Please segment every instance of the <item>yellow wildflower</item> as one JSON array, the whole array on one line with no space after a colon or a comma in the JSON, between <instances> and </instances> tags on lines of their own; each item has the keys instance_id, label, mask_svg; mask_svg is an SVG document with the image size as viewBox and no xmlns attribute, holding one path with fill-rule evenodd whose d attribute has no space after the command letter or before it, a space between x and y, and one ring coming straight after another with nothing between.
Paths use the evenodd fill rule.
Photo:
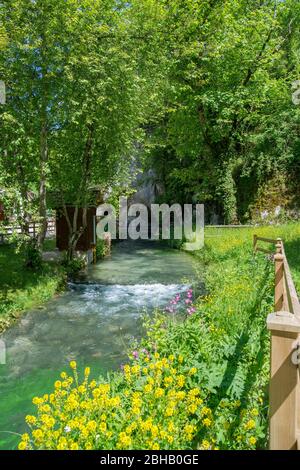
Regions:
<instances>
[{"instance_id":1,"label":"yellow wildflower","mask_svg":"<svg viewBox=\"0 0 300 470\"><path fill-rule=\"evenodd\" d=\"M190 425L189 424L185 426L184 429L185 434L189 435L188 436L192 435L195 431L196 428L194 427L196 426Z\"/></svg>"},{"instance_id":2,"label":"yellow wildflower","mask_svg":"<svg viewBox=\"0 0 300 470\"><path fill-rule=\"evenodd\" d=\"M175 427L174 423L172 421L170 422L169 422L168 426L168 430L170 433L174 432L176 428Z\"/></svg>"},{"instance_id":3,"label":"yellow wildflower","mask_svg":"<svg viewBox=\"0 0 300 470\"><path fill-rule=\"evenodd\" d=\"M106 422L101 422L99 428L102 433L106 432L107 428L107 426Z\"/></svg>"},{"instance_id":4,"label":"yellow wildflower","mask_svg":"<svg viewBox=\"0 0 300 470\"><path fill-rule=\"evenodd\" d=\"M86 427L88 431L93 432L95 432L97 427L97 425L96 421L93 420L88 422Z\"/></svg>"},{"instance_id":5,"label":"yellow wildflower","mask_svg":"<svg viewBox=\"0 0 300 470\"><path fill-rule=\"evenodd\" d=\"M140 370L140 366L139 365L135 365L131 368L131 372L135 375L139 374Z\"/></svg>"},{"instance_id":6,"label":"yellow wildflower","mask_svg":"<svg viewBox=\"0 0 300 470\"><path fill-rule=\"evenodd\" d=\"M57 450L66 450L67 448L67 442L66 438L62 437L59 440L57 447Z\"/></svg>"},{"instance_id":7,"label":"yellow wildflower","mask_svg":"<svg viewBox=\"0 0 300 470\"><path fill-rule=\"evenodd\" d=\"M163 389L159 387L159 388L156 389L154 394L156 398L159 398L163 396L164 395L164 391Z\"/></svg>"},{"instance_id":8,"label":"yellow wildflower","mask_svg":"<svg viewBox=\"0 0 300 470\"><path fill-rule=\"evenodd\" d=\"M252 419L248 421L245 425L246 430L250 430L254 428L255 428L256 424L254 420Z\"/></svg>"},{"instance_id":9,"label":"yellow wildflower","mask_svg":"<svg viewBox=\"0 0 300 470\"><path fill-rule=\"evenodd\" d=\"M211 409L207 407L203 407L201 411L201 415L204 416L210 415L211 413Z\"/></svg>"},{"instance_id":10,"label":"yellow wildflower","mask_svg":"<svg viewBox=\"0 0 300 470\"><path fill-rule=\"evenodd\" d=\"M26 423L29 425L35 425L37 421L36 417L31 415L27 415L25 419Z\"/></svg>"},{"instance_id":11,"label":"yellow wildflower","mask_svg":"<svg viewBox=\"0 0 300 470\"><path fill-rule=\"evenodd\" d=\"M211 443L210 445L209 441L205 440L203 440L201 444L201 449L205 450L209 450L211 447Z\"/></svg>"},{"instance_id":12,"label":"yellow wildflower","mask_svg":"<svg viewBox=\"0 0 300 470\"><path fill-rule=\"evenodd\" d=\"M173 378L169 376L167 377L165 377L164 382L165 386L168 386L172 384L173 382Z\"/></svg>"},{"instance_id":13,"label":"yellow wildflower","mask_svg":"<svg viewBox=\"0 0 300 470\"><path fill-rule=\"evenodd\" d=\"M43 399L38 397L34 397L32 401L33 404L35 405L39 405L43 403Z\"/></svg>"},{"instance_id":14,"label":"yellow wildflower","mask_svg":"<svg viewBox=\"0 0 300 470\"><path fill-rule=\"evenodd\" d=\"M96 388L97 384L95 380L92 380L89 385L90 388L92 389Z\"/></svg>"},{"instance_id":15,"label":"yellow wildflower","mask_svg":"<svg viewBox=\"0 0 300 470\"><path fill-rule=\"evenodd\" d=\"M85 386L84 385L80 385L78 388L78 392L81 394L84 394L86 390Z\"/></svg>"},{"instance_id":16,"label":"yellow wildflower","mask_svg":"<svg viewBox=\"0 0 300 470\"><path fill-rule=\"evenodd\" d=\"M131 444L131 437L126 434L125 432L121 432L119 435L119 440L117 444L117 448L121 449L125 447L125 448L130 446Z\"/></svg>"},{"instance_id":17,"label":"yellow wildflower","mask_svg":"<svg viewBox=\"0 0 300 470\"><path fill-rule=\"evenodd\" d=\"M179 375L177 379L177 383L178 387L182 388L184 386L185 382L185 377L183 375Z\"/></svg>"},{"instance_id":18,"label":"yellow wildflower","mask_svg":"<svg viewBox=\"0 0 300 470\"><path fill-rule=\"evenodd\" d=\"M196 413L197 409L197 405L195 404L191 404L190 406L189 404L188 411L192 414Z\"/></svg>"},{"instance_id":19,"label":"yellow wildflower","mask_svg":"<svg viewBox=\"0 0 300 470\"><path fill-rule=\"evenodd\" d=\"M170 417L174 415L174 408L172 407L168 407L165 412L165 416Z\"/></svg>"},{"instance_id":20,"label":"yellow wildflower","mask_svg":"<svg viewBox=\"0 0 300 470\"><path fill-rule=\"evenodd\" d=\"M27 448L27 443L25 441L21 441L18 446L18 449L21 450L26 450Z\"/></svg>"},{"instance_id":21,"label":"yellow wildflower","mask_svg":"<svg viewBox=\"0 0 300 470\"><path fill-rule=\"evenodd\" d=\"M148 385L145 385L144 389L145 393L149 393L152 392L153 389L151 384L146 384Z\"/></svg>"},{"instance_id":22,"label":"yellow wildflower","mask_svg":"<svg viewBox=\"0 0 300 470\"><path fill-rule=\"evenodd\" d=\"M209 418L205 418L202 422L202 424L206 427L210 427L212 423L212 422Z\"/></svg>"},{"instance_id":23,"label":"yellow wildflower","mask_svg":"<svg viewBox=\"0 0 300 470\"><path fill-rule=\"evenodd\" d=\"M44 434L42 430L41 429L37 429L32 432L32 434L34 439L38 441L39 441L43 438Z\"/></svg>"}]
</instances>

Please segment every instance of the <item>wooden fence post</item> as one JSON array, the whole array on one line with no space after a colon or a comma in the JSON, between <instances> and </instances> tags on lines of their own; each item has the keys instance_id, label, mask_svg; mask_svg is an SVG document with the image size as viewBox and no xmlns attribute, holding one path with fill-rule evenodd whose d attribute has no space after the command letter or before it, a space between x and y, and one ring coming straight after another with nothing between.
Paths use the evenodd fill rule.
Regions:
<instances>
[{"instance_id":1,"label":"wooden fence post","mask_svg":"<svg viewBox=\"0 0 300 470\"><path fill-rule=\"evenodd\" d=\"M267 323L268 328L271 332L271 376L269 392L270 408L270 450L296 450L299 430L299 390L299 368L292 360L292 356L295 349L295 344L300 332L300 322L293 314L286 312L279 312L269 315Z\"/></svg>"},{"instance_id":2,"label":"wooden fence post","mask_svg":"<svg viewBox=\"0 0 300 470\"><path fill-rule=\"evenodd\" d=\"M257 240L258 236L256 235L254 235L253 240L253 250L255 254L257 250L256 251L257 245Z\"/></svg>"},{"instance_id":3,"label":"wooden fence post","mask_svg":"<svg viewBox=\"0 0 300 470\"><path fill-rule=\"evenodd\" d=\"M269 253L265 249L257 246L258 241L276 244L276 254L274 255L275 269L275 312L269 315L267 321L267 326L271 334L271 374L269 390L269 399L270 407L269 414L270 436L269 450L300 450L300 379L299 375L300 353L300 306L298 296L293 281L281 238L275 240L254 236L254 250Z\"/></svg>"},{"instance_id":4,"label":"wooden fence post","mask_svg":"<svg viewBox=\"0 0 300 470\"><path fill-rule=\"evenodd\" d=\"M275 267L275 312L279 312L279 311L283 310L284 298L284 256L282 252L282 243L281 239L277 239L276 250L276 254L274 255Z\"/></svg>"}]
</instances>

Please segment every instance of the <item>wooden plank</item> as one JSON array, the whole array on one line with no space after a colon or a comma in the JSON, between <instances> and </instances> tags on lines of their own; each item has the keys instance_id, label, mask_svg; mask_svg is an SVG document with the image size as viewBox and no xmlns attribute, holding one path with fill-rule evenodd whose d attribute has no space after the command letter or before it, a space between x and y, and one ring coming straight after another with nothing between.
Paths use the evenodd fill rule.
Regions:
<instances>
[{"instance_id":1,"label":"wooden plank","mask_svg":"<svg viewBox=\"0 0 300 470\"><path fill-rule=\"evenodd\" d=\"M269 255L273 255L275 253L269 250L267 250L265 249L260 247L256 247L256 251L258 251Z\"/></svg>"},{"instance_id":2,"label":"wooden plank","mask_svg":"<svg viewBox=\"0 0 300 470\"><path fill-rule=\"evenodd\" d=\"M297 333L290 333L286 331L272 331L271 338L271 369L270 392L270 443L269 445L271 450L295 450L297 446L296 425L297 421L296 410L298 394L298 370L291 360L291 355L293 344L298 337Z\"/></svg>"},{"instance_id":3,"label":"wooden plank","mask_svg":"<svg viewBox=\"0 0 300 470\"><path fill-rule=\"evenodd\" d=\"M296 412L296 428L297 446L297 450L300 450L300 374L299 365L298 367L298 385L297 389ZM298 337L298 343L300 340L300 334Z\"/></svg>"},{"instance_id":4,"label":"wooden plank","mask_svg":"<svg viewBox=\"0 0 300 470\"><path fill-rule=\"evenodd\" d=\"M289 332L291 333L300 334L300 320L295 317L294 315L289 312L274 312L276 313L269 314L267 318L267 324L268 330L275 332L275 331L282 332Z\"/></svg>"},{"instance_id":5,"label":"wooden plank","mask_svg":"<svg viewBox=\"0 0 300 470\"><path fill-rule=\"evenodd\" d=\"M253 237L253 251L256 252L257 250L257 237L256 233Z\"/></svg>"},{"instance_id":6,"label":"wooden plank","mask_svg":"<svg viewBox=\"0 0 300 470\"><path fill-rule=\"evenodd\" d=\"M277 244L277 240L266 238L257 236L257 240L276 245Z\"/></svg>"},{"instance_id":7,"label":"wooden plank","mask_svg":"<svg viewBox=\"0 0 300 470\"><path fill-rule=\"evenodd\" d=\"M287 294L289 301L290 308L292 313L299 318L300 318L300 305L298 296L293 280L287 259L285 254L284 247L283 245L284 265L285 276L287 288Z\"/></svg>"}]
</instances>

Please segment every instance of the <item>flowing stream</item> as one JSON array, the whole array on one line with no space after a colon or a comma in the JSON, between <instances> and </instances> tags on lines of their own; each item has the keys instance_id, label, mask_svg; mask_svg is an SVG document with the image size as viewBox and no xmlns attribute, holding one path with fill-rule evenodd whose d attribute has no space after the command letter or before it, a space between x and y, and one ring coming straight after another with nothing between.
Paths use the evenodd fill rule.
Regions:
<instances>
[{"instance_id":1,"label":"flowing stream","mask_svg":"<svg viewBox=\"0 0 300 470\"><path fill-rule=\"evenodd\" d=\"M142 333L142 317L145 312L151 313L156 307L164 308L176 294L185 292L196 276L192 257L187 254L169 249L159 243L151 242L123 242L116 246L111 257L93 266L75 283L70 283L67 291L62 295L50 301L41 308L25 314L20 321L3 335L0 339L4 340L6 348L6 365L0 365L0 449L15 449L19 439L17 434L26 432L25 415L34 411L31 398L50 392L60 372L66 368L70 360L76 360L80 367L91 366L93 378L112 369L117 369L126 358L126 352L129 348L132 337L138 338Z\"/></svg>"}]
</instances>

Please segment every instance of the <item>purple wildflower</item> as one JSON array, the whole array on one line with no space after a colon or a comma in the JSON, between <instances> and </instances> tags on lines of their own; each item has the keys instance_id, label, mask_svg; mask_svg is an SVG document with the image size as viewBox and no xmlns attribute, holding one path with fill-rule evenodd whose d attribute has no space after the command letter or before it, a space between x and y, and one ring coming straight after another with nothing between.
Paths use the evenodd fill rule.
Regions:
<instances>
[{"instance_id":1,"label":"purple wildflower","mask_svg":"<svg viewBox=\"0 0 300 470\"><path fill-rule=\"evenodd\" d=\"M133 354L134 359L138 359L139 355L138 351L133 351L132 356Z\"/></svg>"}]
</instances>

